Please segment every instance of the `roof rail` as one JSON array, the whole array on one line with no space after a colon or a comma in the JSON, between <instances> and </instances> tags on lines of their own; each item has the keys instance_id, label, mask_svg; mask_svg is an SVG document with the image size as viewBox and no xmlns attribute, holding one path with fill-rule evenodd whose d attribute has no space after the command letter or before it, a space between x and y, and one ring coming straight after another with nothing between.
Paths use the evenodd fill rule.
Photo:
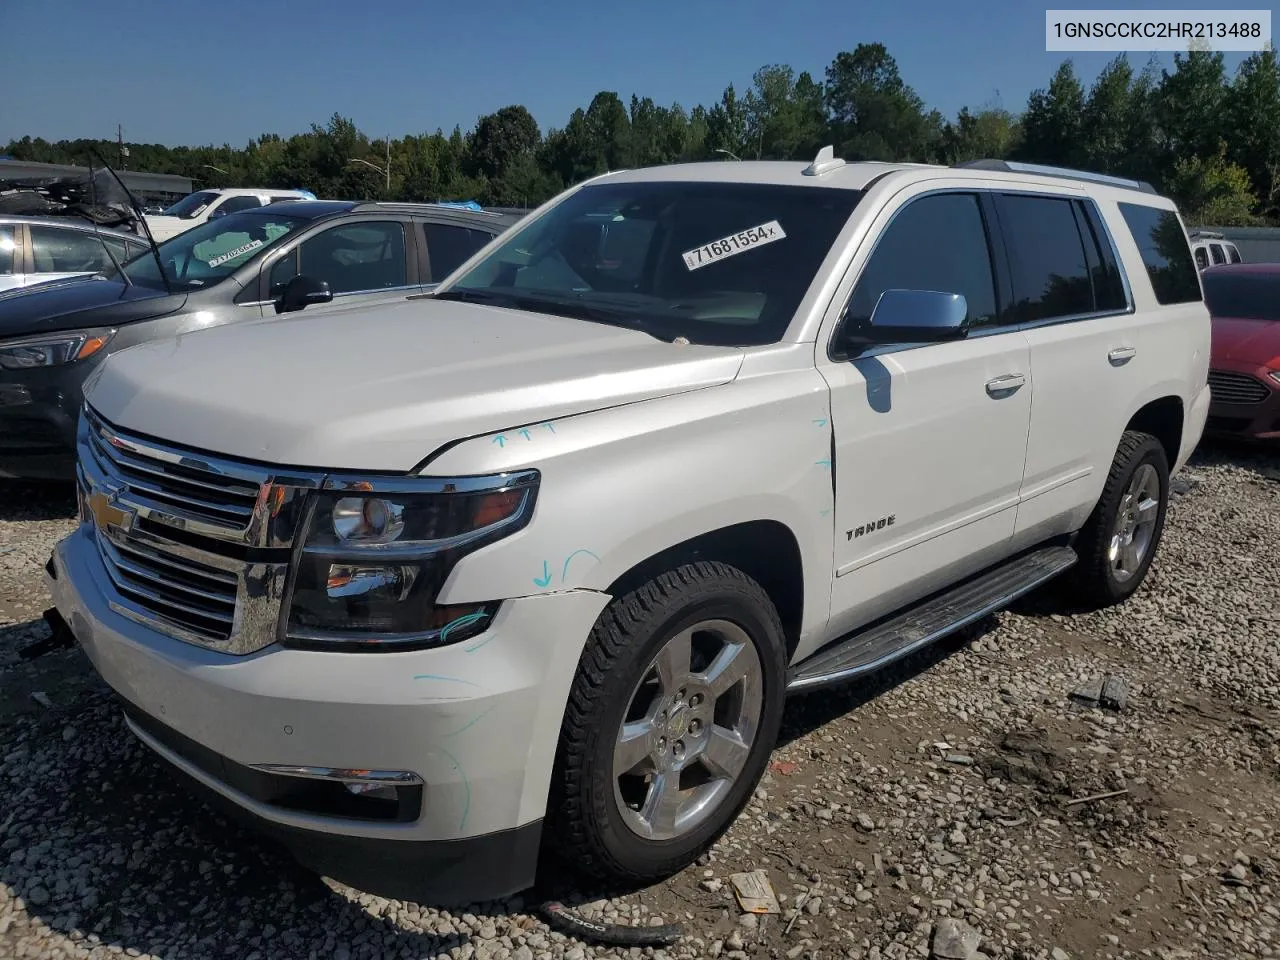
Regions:
<instances>
[{"instance_id":1,"label":"roof rail","mask_svg":"<svg viewBox=\"0 0 1280 960\"><path fill-rule=\"evenodd\" d=\"M1134 190L1154 195L1159 195L1153 185L1146 181L1060 167L996 159L981 159L955 164L955 168L976 169L1057 177L1092 182Z\"/></svg>"},{"instance_id":2,"label":"roof rail","mask_svg":"<svg viewBox=\"0 0 1280 960\"><path fill-rule=\"evenodd\" d=\"M807 176L820 176L826 173L844 166L847 161L834 157L834 148L831 144L820 149L816 157L801 173Z\"/></svg>"}]
</instances>

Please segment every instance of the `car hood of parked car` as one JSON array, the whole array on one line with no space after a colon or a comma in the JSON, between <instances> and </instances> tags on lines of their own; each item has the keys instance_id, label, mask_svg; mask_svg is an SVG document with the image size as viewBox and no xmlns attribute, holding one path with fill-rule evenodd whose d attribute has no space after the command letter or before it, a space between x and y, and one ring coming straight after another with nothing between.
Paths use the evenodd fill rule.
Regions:
<instances>
[{"instance_id":1,"label":"car hood of parked car","mask_svg":"<svg viewBox=\"0 0 1280 960\"><path fill-rule=\"evenodd\" d=\"M210 453L292 467L407 472L445 444L568 416L725 383L735 378L744 357L739 348L668 343L640 332L588 321L473 304L426 299L393 305L300 313L206 329L139 345L109 357L86 384L86 398L100 415L119 428Z\"/></svg>"},{"instance_id":2,"label":"car hood of parked car","mask_svg":"<svg viewBox=\"0 0 1280 960\"><path fill-rule=\"evenodd\" d=\"M1214 317L1212 321L1212 354L1215 359L1262 365L1280 357L1280 321L1246 318Z\"/></svg>"},{"instance_id":3,"label":"car hood of parked car","mask_svg":"<svg viewBox=\"0 0 1280 960\"><path fill-rule=\"evenodd\" d=\"M60 332L68 330L120 325L170 314L182 308L186 301L186 294L169 294L151 287L91 276L84 276L48 282L0 294L0 339Z\"/></svg>"}]
</instances>

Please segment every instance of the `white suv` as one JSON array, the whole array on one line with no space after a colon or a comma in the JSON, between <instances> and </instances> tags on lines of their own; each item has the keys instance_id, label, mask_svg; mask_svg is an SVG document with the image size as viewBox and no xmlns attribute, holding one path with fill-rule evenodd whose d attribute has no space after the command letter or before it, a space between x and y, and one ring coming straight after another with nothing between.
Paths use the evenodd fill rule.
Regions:
<instances>
[{"instance_id":1,"label":"white suv","mask_svg":"<svg viewBox=\"0 0 1280 960\"><path fill-rule=\"evenodd\" d=\"M315 195L305 190L250 188L213 188L194 192L164 210L162 214L146 216L146 226L157 243L184 232L209 220L237 212L287 200L315 199Z\"/></svg>"},{"instance_id":2,"label":"white suv","mask_svg":"<svg viewBox=\"0 0 1280 960\"><path fill-rule=\"evenodd\" d=\"M1144 184L998 163L951 167L840 162L827 147L814 162L710 162L609 173L566 191L489 244L416 302L225 326L118 352L90 379L79 433L81 524L56 549L47 570L56 606L106 681L121 694L131 730L223 804L283 839L313 868L368 891L423 902L460 903L505 895L531 884L540 846L613 880L651 882L691 864L735 819L764 771L788 694L854 679L991 612L1061 573L1088 604L1123 602L1143 581L1161 538L1171 477L1194 449L1206 419L1210 323L1184 227L1174 205Z\"/></svg>"},{"instance_id":3,"label":"white suv","mask_svg":"<svg viewBox=\"0 0 1280 960\"><path fill-rule=\"evenodd\" d=\"M1243 262L1238 247L1231 241L1226 239L1223 233L1203 230L1194 230L1189 234L1193 255L1198 269L1204 269L1212 265Z\"/></svg>"}]
</instances>

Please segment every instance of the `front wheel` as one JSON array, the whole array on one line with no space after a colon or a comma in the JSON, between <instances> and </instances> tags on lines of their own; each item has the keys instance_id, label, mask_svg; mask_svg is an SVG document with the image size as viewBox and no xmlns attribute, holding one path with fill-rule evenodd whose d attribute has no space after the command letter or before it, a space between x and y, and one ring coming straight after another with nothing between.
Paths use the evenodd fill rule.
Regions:
<instances>
[{"instance_id":1,"label":"front wheel","mask_svg":"<svg viewBox=\"0 0 1280 960\"><path fill-rule=\"evenodd\" d=\"M667 572L612 602L600 616L584 651L567 707L553 781L549 839L564 857L599 879L646 884L666 877L693 863L733 823L758 783L779 733L784 696L787 645L777 611L762 588L739 570L722 563L698 561Z\"/></svg>"}]
</instances>

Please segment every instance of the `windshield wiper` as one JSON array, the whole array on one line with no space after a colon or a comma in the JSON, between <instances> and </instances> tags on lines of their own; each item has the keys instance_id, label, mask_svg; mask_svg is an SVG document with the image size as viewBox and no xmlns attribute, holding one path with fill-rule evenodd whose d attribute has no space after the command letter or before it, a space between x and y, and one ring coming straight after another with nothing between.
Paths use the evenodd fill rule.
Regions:
<instances>
[{"instance_id":1,"label":"windshield wiper","mask_svg":"<svg viewBox=\"0 0 1280 960\"><path fill-rule=\"evenodd\" d=\"M435 299L477 303L545 313L635 330L646 334L663 342L671 342L673 337L660 332L641 318L600 309L575 298L536 296L471 289L454 289L434 294Z\"/></svg>"}]
</instances>

